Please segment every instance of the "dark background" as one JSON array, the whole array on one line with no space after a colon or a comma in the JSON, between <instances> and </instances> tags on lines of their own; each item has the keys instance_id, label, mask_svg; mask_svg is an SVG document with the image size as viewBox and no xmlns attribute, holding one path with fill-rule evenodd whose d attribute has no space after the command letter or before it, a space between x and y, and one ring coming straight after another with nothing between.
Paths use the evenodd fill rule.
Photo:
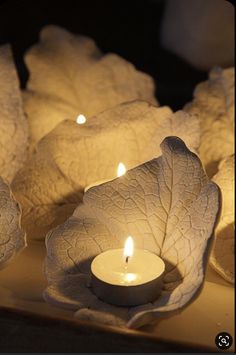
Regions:
<instances>
[{"instance_id":1,"label":"dark background","mask_svg":"<svg viewBox=\"0 0 236 355\"><path fill-rule=\"evenodd\" d=\"M73 32L92 37L103 52L115 52L131 62L139 69L150 74L155 79L157 90L156 95L161 105L168 105L175 110L180 108L191 99L194 87L199 82L207 79L207 73L193 68L181 59L165 50L160 46L160 28L165 5L165 1L159 0L69 0L62 1L48 0L36 1L32 0L10 0L1 2L0 9L0 44L11 43L22 87L26 84L28 74L23 59L24 52L38 40L39 31L46 24L57 24Z\"/></svg>"}]
</instances>

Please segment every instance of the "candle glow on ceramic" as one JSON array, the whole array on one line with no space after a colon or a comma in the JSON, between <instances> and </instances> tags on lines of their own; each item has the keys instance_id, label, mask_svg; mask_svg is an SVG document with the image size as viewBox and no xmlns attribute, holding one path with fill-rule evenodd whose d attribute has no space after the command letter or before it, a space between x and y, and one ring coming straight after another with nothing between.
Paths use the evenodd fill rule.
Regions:
<instances>
[{"instance_id":1,"label":"candle glow on ceramic","mask_svg":"<svg viewBox=\"0 0 236 355\"><path fill-rule=\"evenodd\" d=\"M77 124L84 124L86 122L86 118L83 114L79 114L76 119Z\"/></svg>"},{"instance_id":2,"label":"candle glow on ceramic","mask_svg":"<svg viewBox=\"0 0 236 355\"><path fill-rule=\"evenodd\" d=\"M112 249L104 252L95 257L91 265L92 281L92 291L102 300L109 303L122 306L129 306L142 304L150 302L156 299L160 293L162 288L162 279L165 267L165 265L162 259L156 255L146 250L139 249L135 249L133 239L130 235L126 240L126 241L123 249Z\"/></svg>"}]
</instances>

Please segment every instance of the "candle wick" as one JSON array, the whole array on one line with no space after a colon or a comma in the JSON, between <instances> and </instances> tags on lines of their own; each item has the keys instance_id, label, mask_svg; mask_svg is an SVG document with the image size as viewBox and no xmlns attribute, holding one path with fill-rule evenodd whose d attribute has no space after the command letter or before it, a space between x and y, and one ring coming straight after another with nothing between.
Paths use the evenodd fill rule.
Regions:
<instances>
[{"instance_id":1,"label":"candle wick","mask_svg":"<svg viewBox=\"0 0 236 355\"><path fill-rule=\"evenodd\" d=\"M126 256L126 261L125 259L126 264L128 264L129 256Z\"/></svg>"}]
</instances>

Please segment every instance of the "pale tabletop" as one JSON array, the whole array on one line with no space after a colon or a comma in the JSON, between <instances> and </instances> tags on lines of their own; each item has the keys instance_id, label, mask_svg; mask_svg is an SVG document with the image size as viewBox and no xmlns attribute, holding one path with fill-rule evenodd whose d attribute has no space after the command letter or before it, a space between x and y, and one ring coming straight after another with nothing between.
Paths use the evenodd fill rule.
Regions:
<instances>
[{"instance_id":1,"label":"pale tabletop","mask_svg":"<svg viewBox=\"0 0 236 355\"><path fill-rule=\"evenodd\" d=\"M216 352L215 339L216 335L221 332L227 332L234 336L234 287L225 281L215 272L209 267L204 285L198 297L189 305L182 310L171 314L170 316L157 320L156 324L143 327L141 331L157 337L164 340L197 346L212 348ZM5 307L13 309L31 312L42 316L59 317L65 319L73 319L73 312L52 306L43 300L42 293L46 286L46 280L43 273L43 263L45 256L45 247L43 242L33 242L4 269L0 270L0 308ZM235 351L232 346L230 352Z\"/></svg>"}]
</instances>

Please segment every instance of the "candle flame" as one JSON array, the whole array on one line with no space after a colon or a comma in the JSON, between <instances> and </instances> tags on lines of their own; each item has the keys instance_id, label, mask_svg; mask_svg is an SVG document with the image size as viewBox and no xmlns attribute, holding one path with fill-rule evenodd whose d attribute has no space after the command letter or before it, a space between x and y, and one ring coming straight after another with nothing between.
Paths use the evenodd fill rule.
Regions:
<instances>
[{"instance_id":1,"label":"candle flame","mask_svg":"<svg viewBox=\"0 0 236 355\"><path fill-rule=\"evenodd\" d=\"M133 255L134 246L133 239L130 235L126 240L124 248L124 257L127 259Z\"/></svg>"},{"instance_id":2,"label":"candle flame","mask_svg":"<svg viewBox=\"0 0 236 355\"><path fill-rule=\"evenodd\" d=\"M79 124L84 124L86 122L86 118L83 114L79 114L76 119L76 122Z\"/></svg>"},{"instance_id":3,"label":"candle flame","mask_svg":"<svg viewBox=\"0 0 236 355\"><path fill-rule=\"evenodd\" d=\"M120 162L117 169L117 177L119 177L125 174L126 173L126 169L125 165L121 162Z\"/></svg>"}]
</instances>

